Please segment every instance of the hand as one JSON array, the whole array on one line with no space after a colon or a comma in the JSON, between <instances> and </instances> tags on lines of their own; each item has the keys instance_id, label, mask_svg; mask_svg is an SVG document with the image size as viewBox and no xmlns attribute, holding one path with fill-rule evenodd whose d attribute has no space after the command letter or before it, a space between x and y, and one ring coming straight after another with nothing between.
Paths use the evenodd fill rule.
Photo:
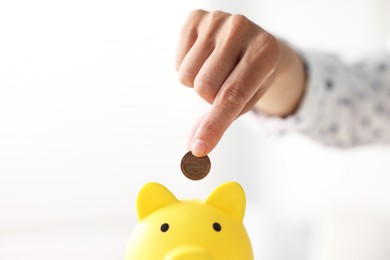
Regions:
<instances>
[{"instance_id":1,"label":"hand","mask_svg":"<svg viewBox=\"0 0 390 260\"><path fill-rule=\"evenodd\" d=\"M180 81L183 85L194 88L197 93L205 100L212 105L210 110L196 122L190 136L189 147L195 156L203 156L209 153L218 143L227 129L237 117L253 108L274 80L275 74L281 62L281 46L276 38L242 15L234 15L218 11L212 13L201 10L195 10L189 15L183 27L179 40L176 61L176 68L178 72Z\"/></svg>"}]
</instances>

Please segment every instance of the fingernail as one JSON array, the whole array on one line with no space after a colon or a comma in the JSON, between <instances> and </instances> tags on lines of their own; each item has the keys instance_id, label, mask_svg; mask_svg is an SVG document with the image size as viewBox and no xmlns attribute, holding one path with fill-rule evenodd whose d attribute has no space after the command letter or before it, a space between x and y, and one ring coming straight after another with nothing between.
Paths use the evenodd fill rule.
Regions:
<instances>
[{"instance_id":1,"label":"fingernail","mask_svg":"<svg viewBox=\"0 0 390 260\"><path fill-rule=\"evenodd\" d=\"M192 146L191 151L195 156L200 157L204 156L206 153L207 148L207 144L203 141L199 139L197 139L193 142Z\"/></svg>"}]
</instances>

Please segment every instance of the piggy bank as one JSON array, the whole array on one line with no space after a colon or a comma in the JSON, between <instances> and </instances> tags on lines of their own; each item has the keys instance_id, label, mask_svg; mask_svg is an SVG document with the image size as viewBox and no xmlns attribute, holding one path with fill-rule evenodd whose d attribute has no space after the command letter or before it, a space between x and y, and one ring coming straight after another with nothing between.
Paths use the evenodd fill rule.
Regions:
<instances>
[{"instance_id":1,"label":"piggy bank","mask_svg":"<svg viewBox=\"0 0 390 260\"><path fill-rule=\"evenodd\" d=\"M126 249L125 260L253 260L254 258L250 240L243 224L246 200L244 191L239 183L233 182L227 182L218 187L204 200L179 200L163 185L156 183L147 183L138 194L137 203L138 223L131 235Z\"/></svg>"}]
</instances>

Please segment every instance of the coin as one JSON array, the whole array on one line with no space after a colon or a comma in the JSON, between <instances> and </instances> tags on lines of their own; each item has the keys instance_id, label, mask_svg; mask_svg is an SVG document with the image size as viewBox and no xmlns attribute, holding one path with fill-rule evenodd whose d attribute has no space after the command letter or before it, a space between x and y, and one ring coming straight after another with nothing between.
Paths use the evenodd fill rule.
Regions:
<instances>
[{"instance_id":1,"label":"coin","mask_svg":"<svg viewBox=\"0 0 390 260\"><path fill-rule=\"evenodd\" d=\"M183 157L181 163L181 169L184 175L188 178L192 180L200 180L207 176L209 172L211 167L211 163L209 158L207 155L202 157L197 157L193 155L191 151L188 151Z\"/></svg>"}]
</instances>

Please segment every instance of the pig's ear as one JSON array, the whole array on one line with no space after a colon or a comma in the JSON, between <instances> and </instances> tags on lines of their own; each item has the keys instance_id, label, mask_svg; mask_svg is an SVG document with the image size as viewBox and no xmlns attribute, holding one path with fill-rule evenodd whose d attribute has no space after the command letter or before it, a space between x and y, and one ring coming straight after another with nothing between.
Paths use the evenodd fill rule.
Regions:
<instances>
[{"instance_id":1,"label":"pig's ear","mask_svg":"<svg viewBox=\"0 0 390 260\"><path fill-rule=\"evenodd\" d=\"M213 206L227 213L237 219L243 221L244 216L245 212L246 202L245 192L240 184L236 182L228 182L221 185L214 190L208 197L205 201L205 203Z\"/></svg>"},{"instance_id":2,"label":"pig's ear","mask_svg":"<svg viewBox=\"0 0 390 260\"><path fill-rule=\"evenodd\" d=\"M144 185L140 191L137 198L137 203L136 201L137 207L138 219L141 220L158 209L159 209L169 204L173 203L178 202L177 198L163 185L156 183L152 182Z\"/></svg>"}]
</instances>

